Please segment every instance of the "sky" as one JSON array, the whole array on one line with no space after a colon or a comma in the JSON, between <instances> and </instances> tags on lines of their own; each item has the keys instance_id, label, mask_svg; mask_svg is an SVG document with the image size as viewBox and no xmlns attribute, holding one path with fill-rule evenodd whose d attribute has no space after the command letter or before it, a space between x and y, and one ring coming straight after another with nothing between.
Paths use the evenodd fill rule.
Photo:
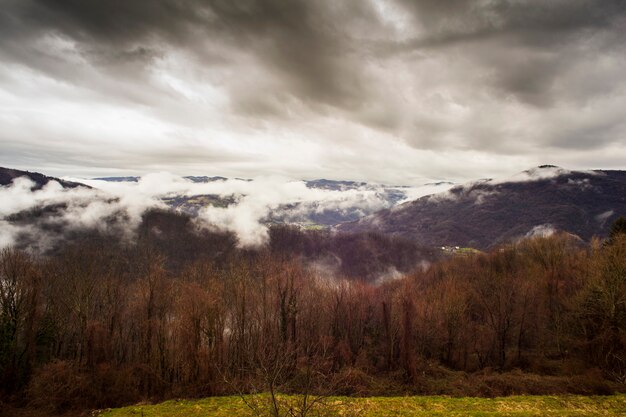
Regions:
<instances>
[{"instance_id":1,"label":"sky","mask_svg":"<svg viewBox=\"0 0 626 417\"><path fill-rule=\"evenodd\" d=\"M281 176L295 179L325 178L362 180L393 184L412 184L429 179L463 180L505 176L541 164L553 164L572 169L626 169L626 0L455 0L280 0L0 0L0 165L61 176L87 177L167 172L177 175L219 175L231 177Z\"/></svg>"}]
</instances>

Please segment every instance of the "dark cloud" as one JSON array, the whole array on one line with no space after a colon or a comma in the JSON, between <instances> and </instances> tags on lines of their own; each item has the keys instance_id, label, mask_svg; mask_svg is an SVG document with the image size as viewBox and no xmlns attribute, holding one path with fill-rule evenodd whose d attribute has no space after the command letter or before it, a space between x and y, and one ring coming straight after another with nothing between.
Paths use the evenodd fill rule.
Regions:
<instances>
[{"instance_id":1,"label":"dark cloud","mask_svg":"<svg viewBox=\"0 0 626 417\"><path fill-rule=\"evenodd\" d=\"M475 65L485 65L484 71L493 73L492 82L493 86L530 104L539 105L549 105L560 97L553 97L553 85L560 75L565 73L579 62L617 49L624 53L623 46L626 40L626 3L622 0L612 0L597 2L592 0L518 1L492 1L486 2L466 0L444 2L435 0L400 0L405 8L411 12L414 20L425 29L421 35L395 45L398 51L427 50L460 47L465 48L468 56L476 57ZM580 48L585 48L590 41L595 44L581 55Z\"/></svg>"},{"instance_id":2,"label":"dark cloud","mask_svg":"<svg viewBox=\"0 0 626 417\"><path fill-rule=\"evenodd\" d=\"M276 82L272 87L303 100L339 107L351 106L366 98L367 86L357 63L350 59L354 47L344 31L344 20L361 18L369 21L376 16L362 1L345 2L340 6L325 2L262 0L143 0L121 1L73 0L25 0L12 1L1 22L7 24L5 40L17 55L20 49L9 43L12 38L18 46L45 33L57 34L76 42L80 55L102 69L122 71L128 78L140 73L159 56L162 49L181 48L194 54L204 66L238 64L230 60L229 54L241 51L253 55L253 64L263 66ZM17 58L45 71L62 76L44 56L17 56ZM252 111L256 106L243 103L240 107ZM246 77L246 68L239 68L242 77ZM261 105L261 112L267 112L267 108ZM265 80L256 80L262 87Z\"/></svg>"},{"instance_id":3,"label":"dark cloud","mask_svg":"<svg viewBox=\"0 0 626 417\"><path fill-rule=\"evenodd\" d=\"M508 33L515 33L530 43L537 44L548 44L563 42L562 35L586 29L605 29L618 21L626 9L626 5L623 0L608 0L600 2L592 0L553 0L548 2L540 0L529 0L525 1L511 0L490 1L460 0L443 2L436 0L399 0L404 7L413 13L414 18L425 27L431 39L442 39L459 40L473 34L499 36ZM557 35L547 38L547 34Z\"/></svg>"},{"instance_id":4,"label":"dark cloud","mask_svg":"<svg viewBox=\"0 0 626 417\"><path fill-rule=\"evenodd\" d=\"M622 0L495 0L351 0L345 1L269 0L4 0L0 13L0 83L2 107L10 109L2 145L11 140L6 132L24 139L20 146L4 146L25 157L31 143L56 153L54 147L67 136L84 143L79 152L98 154L98 143L112 144L119 135L120 153L129 152L128 143L153 133L159 150L134 159L146 167L162 165L183 166L216 155L227 161L251 164L271 157L279 146L294 146L332 162L335 170L346 168L376 176L374 167L357 165L354 149L365 141L373 153L392 149L409 166L430 151L455 154L480 153L486 162L506 156L522 163L541 158L540 149L547 147L573 153L565 159L579 161L574 153L624 146L626 106L626 2ZM254 156L245 152L256 146L265 147ZM80 165L76 159L63 157L67 165ZM313 166L327 166L327 161L316 161ZM102 129L95 128L101 119L106 121Z\"/></svg>"}]
</instances>

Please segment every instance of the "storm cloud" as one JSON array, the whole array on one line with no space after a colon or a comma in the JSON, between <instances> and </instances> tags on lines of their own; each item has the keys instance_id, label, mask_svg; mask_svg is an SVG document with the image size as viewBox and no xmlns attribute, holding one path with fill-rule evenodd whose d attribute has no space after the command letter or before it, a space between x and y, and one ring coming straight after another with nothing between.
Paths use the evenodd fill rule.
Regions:
<instances>
[{"instance_id":1,"label":"storm cloud","mask_svg":"<svg viewBox=\"0 0 626 417\"><path fill-rule=\"evenodd\" d=\"M282 175L294 178L332 177L410 184L424 178L463 179L498 175L548 162L574 169L625 168L626 134L626 2L618 0L491 1L383 0L314 1L242 0L144 0L122 1L68 0L3 0L0 10L0 164L44 171L51 174L98 175L166 170L179 174L216 174L230 176Z\"/></svg>"}]
</instances>

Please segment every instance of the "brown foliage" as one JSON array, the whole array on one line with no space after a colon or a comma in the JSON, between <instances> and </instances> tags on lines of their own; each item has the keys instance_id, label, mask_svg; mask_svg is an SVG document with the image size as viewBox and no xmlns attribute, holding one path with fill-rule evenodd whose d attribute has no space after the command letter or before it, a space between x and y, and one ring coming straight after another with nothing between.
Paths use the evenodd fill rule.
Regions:
<instances>
[{"instance_id":1,"label":"brown foliage","mask_svg":"<svg viewBox=\"0 0 626 417\"><path fill-rule=\"evenodd\" d=\"M618 236L608 244L585 248L563 235L527 241L488 253L447 259L382 285L317 274L300 256L274 248L254 251L233 249L230 239L208 239L207 253L175 259L177 252L166 252L173 242L162 242L146 228L139 242L131 245L94 242L65 248L49 258L34 259L20 251L6 250L0 258L1 366L5 396L22 389L35 406L50 406L57 412L69 409L107 407L148 399L258 391L356 395L418 393L461 395L496 395L576 392L605 393L622 388L626 378L626 238ZM220 241L227 246L220 256L212 252ZM301 246L290 233L281 242Z\"/></svg>"}]
</instances>

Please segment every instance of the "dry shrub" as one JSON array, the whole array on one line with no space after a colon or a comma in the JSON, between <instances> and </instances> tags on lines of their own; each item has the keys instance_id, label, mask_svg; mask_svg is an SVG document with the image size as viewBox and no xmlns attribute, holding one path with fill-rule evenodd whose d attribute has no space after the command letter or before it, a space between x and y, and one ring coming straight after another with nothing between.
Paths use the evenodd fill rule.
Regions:
<instances>
[{"instance_id":1,"label":"dry shrub","mask_svg":"<svg viewBox=\"0 0 626 417\"><path fill-rule=\"evenodd\" d=\"M515 370L505 373L480 373L468 375L466 387L457 386L459 395L471 396L492 397L515 395L554 395L571 394L594 395L608 395L614 393L618 387L606 380L599 370L593 370L581 375L572 377L566 376L551 376L526 373L519 370Z\"/></svg>"},{"instance_id":2,"label":"dry shrub","mask_svg":"<svg viewBox=\"0 0 626 417\"><path fill-rule=\"evenodd\" d=\"M64 361L55 361L44 366L36 372L32 379L28 389L31 400L31 404L37 407L50 409L58 412L73 408L77 408L85 402L84 394L89 388L89 382L87 376L79 372L75 366L70 362Z\"/></svg>"},{"instance_id":3,"label":"dry shrub","mask_svg":"<svg viewBox=\"0 0 626 417\"><path fill-rule=\"evenodd\" d=\"M426 378L423 389L418 389L420 394L433 395L449 395L457 397L467 396L486 397L494 397L514 395L549 395L570 394L593 395L608 395L621 390L618 385L607 380L600 370L592 370L578 376L550 376L527 373L520 370L515 370L504 373L498 373L487 369L484 371L471 374L451 371L433 378Z\"/></svg>"},{"instance_id":4,"label":"dry shrub","mask_svg":"<svg viewBox=\"0 0 626 417\"><path fill-rule=\"evenodd\" d=\"M604 374L600 369L595 368L587 370L584 374L575 376L571 380L571 387L570 392L572 393L584 395L610 395L621 389L622 391L625 387L621 387L617 384L612 383L606 379Z\"/></svg>"},{"instance_id":5,"label":"dry shrub","mask_svg":"<svg viewBox=\"0 0 626 417\"><path fill-rule=\"evenodd\" d=\"M415 387L404 384L405 374L403 370L399 370L395 372L384 375L370 375L357 368L345 368L333 375L331 383L333 387L332 392L333 395L341 395L361 397L372 396L400 396L419 393L419 390Z\"/></svg>"},{"instance_id":6,"label":"dry shrub","mask_svg":"<svg viewBox=\"0 0 626 417\"><path fill-rule=\"evenodd\" d=\"M547 358L543 356L539 356L531 361L529 368L531 372L543 375L550 375L555 376L563 373L564 363L563 359L553 359Z\"/></svg>"},{"instance_id":7,"label":"dry shrub","mask_svg":"<svg viewBox=\"0 0 626 417\"><path fill-rule=\"evenodd\" d=\"M478 395L482 396L491 397L514 395L562 394L567 393L567 378L547 376L543 376L525 373L518 370L500 374L496 373L485 375L478 375L477 382Z\"/></svg>"},{"instance_id":8,"label":"dry shrub","mask_svg":"<svg viewBox=\"0 0 626 417\"><path fill-rule=\"evenodd\" d=\"M344 368L334 376L333 386L336 386L336 395L342 395L365 396L370 394L374 380L372 377L361 370L356 368L348 367Z\"/></svg>"},{"instance_id":9,"label":"dry shrub","mask_svg":"<svg viewBox=\"0 0 626 417\"><path fill-rule=\"evenodd\" d=\"M127 368L123 373L128 373L128 382L134 384L138 392L143 394L144 397L152 399L164 398L166 394L170 391L170 387L149 365L141 364Z\"/></svg>"},{"instance_id":10,"label":"dry shrub","mask_svg":"<svg viewBox=\"0 0 626 417\"><path fill-rule=\"evenodd\" d=\"M44 366L35 373L28 388L28 392L32 406L57 412L63 412L69 410L88 409L120 406L139 401L142 381L140 376L134 369L126 368L116 368L108 364L102 364L90 369L84 369L69 361L55 361Z\"/></svg>"}]
</instances>

